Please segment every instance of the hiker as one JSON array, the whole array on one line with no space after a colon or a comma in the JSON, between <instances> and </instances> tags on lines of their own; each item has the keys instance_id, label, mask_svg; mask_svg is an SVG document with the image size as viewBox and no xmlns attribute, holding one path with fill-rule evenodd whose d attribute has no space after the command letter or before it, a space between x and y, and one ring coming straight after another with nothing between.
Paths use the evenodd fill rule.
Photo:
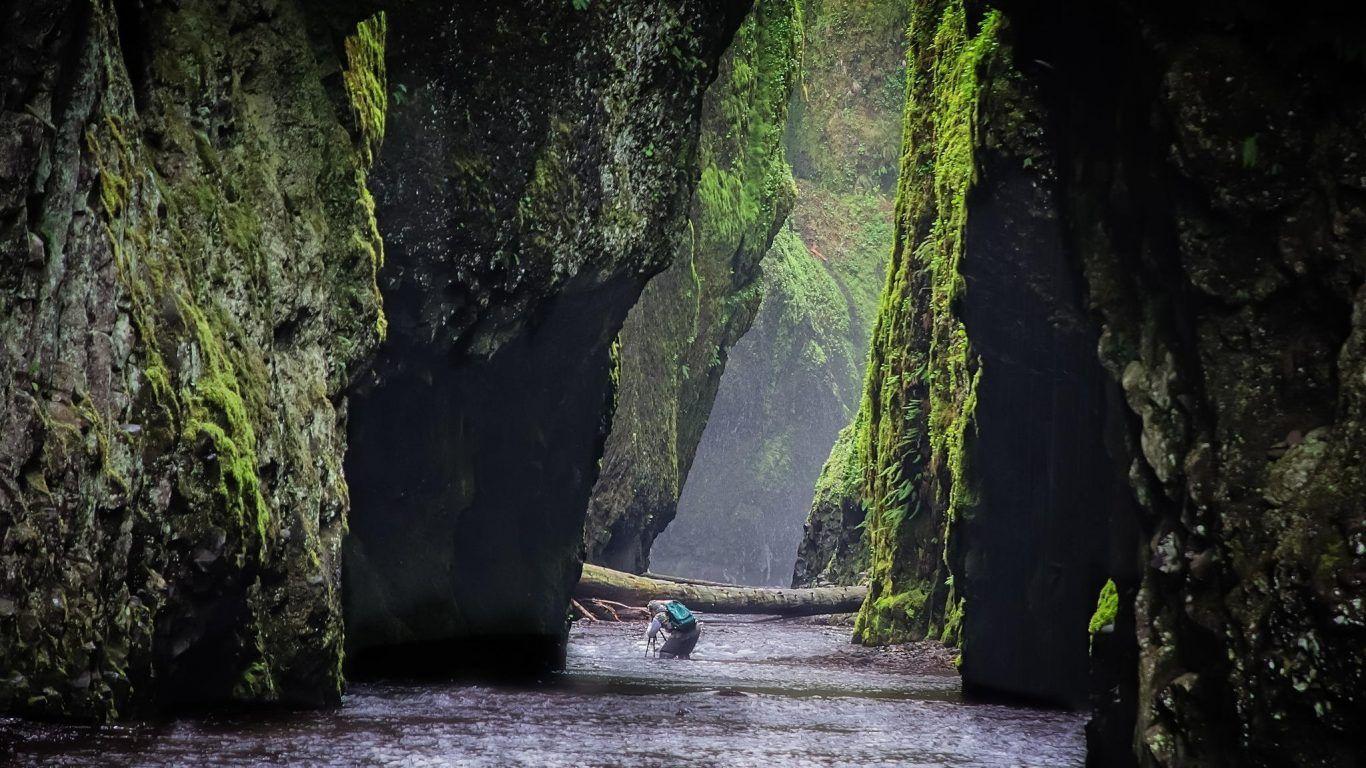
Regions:
<instances>
[{"instance_id":1,"label":"hiker","mask_svg":"<svg viewBox=\"0 0 1366 768\"><path fill-rule=\"evenodd\" d=\"M654 600L649 602L648 609L652 617L647 633L647 643L652 643L661 629L665 631L666 640L658 653L659 658L673 659L671 658L689 659L700 636L701 625L689 610L681 602L674 600Z\"/></svg>"}]
</instances>

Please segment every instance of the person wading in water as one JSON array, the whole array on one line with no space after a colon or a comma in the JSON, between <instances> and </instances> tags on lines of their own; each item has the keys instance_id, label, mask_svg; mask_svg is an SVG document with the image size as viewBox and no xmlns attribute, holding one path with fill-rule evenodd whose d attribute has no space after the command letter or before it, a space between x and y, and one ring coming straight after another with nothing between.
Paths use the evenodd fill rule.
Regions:
<instances>
[{"instance_id":1,"label":"person wading in water","mask_svg":"<svg viewBox=\"0 0 1366 768\"><path fill-rule=\"evenodd\" d=\"M666 639L658 654L659 658L672 658L689 659L700 637L701 626L697 619L682 603L675 600L655 600L649 602L648 609L652 617L647 633L647 645L652 644L660 630L664 630Z\"/></svg>"}]
</instances>

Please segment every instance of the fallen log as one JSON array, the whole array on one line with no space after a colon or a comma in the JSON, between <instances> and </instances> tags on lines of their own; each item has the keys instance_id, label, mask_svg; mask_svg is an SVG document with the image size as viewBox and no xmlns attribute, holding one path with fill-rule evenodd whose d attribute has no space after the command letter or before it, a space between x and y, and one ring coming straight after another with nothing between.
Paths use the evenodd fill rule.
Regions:
<instances>
[{"instance_id":1,"label":"fallen log","mask_svg":"<svg viewBox=\"0 0 1366 768\"><path fill-rule=\"evenodd\" d=\"M699 579L692 579L646 571L648 572L641 574L644 578L681 584L690 584L706 586L727 587L742 586L733 584Z\"/></svg>"},{"instance_id":2,"label":"fallen log","mask_svg":"<svg viewBox=\"0 0 1366 768\"><path fill-rule=\"evenodd\" d=\"M694 611L715 613L764 614L787 616L802 616L850 612L858 610L867 592L865 586L788 589L751 587L653 579L585 563L582 575L572 595L579 600L599 599L634 605L644 605L652 599L678 599Z\"/></svg>"}]
</instances>

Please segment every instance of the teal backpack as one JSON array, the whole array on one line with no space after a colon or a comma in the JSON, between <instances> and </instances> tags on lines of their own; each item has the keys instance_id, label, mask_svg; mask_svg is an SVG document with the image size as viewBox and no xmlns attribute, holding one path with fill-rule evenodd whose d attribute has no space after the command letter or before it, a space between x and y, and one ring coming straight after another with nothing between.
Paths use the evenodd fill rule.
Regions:
<instances>
[{"instance_id":1,"label":"teal backpack","mask_svg":"<svg viewBox=\"0 0 1366 768\"><path fill-rule=\"evenodd\" d=\"M669 601L665 607L665 612L670 623L675 631L688 631L696 626L697 620L687 607L677 601Z\"/></svg>"}]
</instances>

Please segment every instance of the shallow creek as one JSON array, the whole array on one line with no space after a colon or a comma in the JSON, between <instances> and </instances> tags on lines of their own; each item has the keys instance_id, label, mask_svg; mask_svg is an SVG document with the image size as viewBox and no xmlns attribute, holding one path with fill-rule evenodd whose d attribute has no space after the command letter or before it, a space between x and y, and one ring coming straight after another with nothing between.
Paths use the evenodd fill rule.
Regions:
<instances>
[{"instance_id":1,"label":"shallow creek","mask_svg":"<svg viewBox=\"0 0 1366 768\"><path fill-rule=\"evenodd\" d=\"M1080 766L1083 762L1083 715L964 702L955 676L932 664L903 664L887 652L849 646L847 628L720 616L704 618L703 636L692 661L645 659L641 624L578 624L572 632L567 669L541 686L512 688L467 684L352 683L343 706L335 710L252 716L228 715L100 727L44 724L0 718L0 765L7 755L19 766L246 766L250 765L423 766L808 766Z\"/></svg>"}]
</instances>

